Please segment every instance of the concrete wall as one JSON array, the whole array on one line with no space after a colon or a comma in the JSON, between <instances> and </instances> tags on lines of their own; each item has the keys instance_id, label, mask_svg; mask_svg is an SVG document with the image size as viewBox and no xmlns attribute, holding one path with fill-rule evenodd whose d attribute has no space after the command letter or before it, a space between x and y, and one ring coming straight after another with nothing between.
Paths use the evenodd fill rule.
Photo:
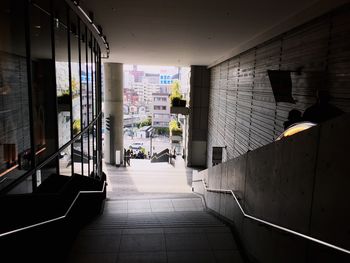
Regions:
<instances>
[{"instance_id":1,"label":"concrete wall","mask_svg":"<svg viewBox=\"0 0 350 263\"><path fill-rule=\"evenodd\" d=\"M255 149L274 141L284 130L283 123L287 120L289 111L295 109L303 112L316 101L316 89L327 90L331 96L330 103L346 112L350 112L350 77L348 73L350 69L350 8L349 4L325 15L258 45L211 68L211 78L209 104L207 163L211 166L211 154L213 146L227 146L223 154L224 160L228 160ZM267 70L291 71L292 93L295 103L283 102L276 102L272 90ZM300 75L295 71L301 68Z\"/></svg>"},{"instance_id":2,"label":"concrete wall","mask_svg":"<svg viewBox=\"0 0 350 263\"><path fill-rule=\"evenodd\" d=\"M187 166L195 166L206 167L206 155L208 127L208 111L209 105L208 101L209 97L210 73L209 69L204 66L191 66L191 78L190 82L191 84L190 99L189 128L189 132L187 160Z\"/></svg>"},{"instance_id":3,"label":"concrete wall","mask_svg":"<svg viewBox=\"0 0 350 263\"><path fill-rule=\"evenodd\" d=\"M109 117L112 121L110 130L106 129L105 138L104 153L105 162L111 164L116 164L116 151L120 152L119 159L121 165L123 161L124 150L123 141L123 64L119 63L104 63L104 77L105 89L104 94L105 98L104 107L104 112L105 118Z\"/></svg>"},{"instance_id":4,"label":"concrete wall","mask_svg":"<svg viewBox=\"0 0 350 263\"><path fill-rule=\"evenodd\" d=\"M342 247L350 250L350 193L349 160L350 139L348 135L350 127L350 113L342 116L295 135L270 144L198 173L197 178L205 178L210 188L232 189L240 197L242 206L249 214ZM350 258L340 253L332 254L332 250L321 247L303 239L286 234L261 225L243 217L233 199L230 195L210 192L204 193L201 183L193 183L194 190L203 193L208 207L229 220L233 222L246 249L250 258L257 262L349 262Z\"/></svg>"}]
</instances>

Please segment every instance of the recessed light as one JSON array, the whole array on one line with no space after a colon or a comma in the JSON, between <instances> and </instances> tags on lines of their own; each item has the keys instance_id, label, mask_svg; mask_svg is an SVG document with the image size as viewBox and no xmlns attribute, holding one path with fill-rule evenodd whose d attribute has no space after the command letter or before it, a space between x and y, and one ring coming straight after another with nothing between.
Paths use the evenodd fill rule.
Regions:
<instances>
[{"instance_id":1,"label":"recessed light","mask_svg":"<svg viewBox=\"0 0 350 263\"><path fill-rule=\"evenodd\" d=\"M42 27L40 25L36 25L35 28L40 29Z\"/></svg>"}]
</instances>

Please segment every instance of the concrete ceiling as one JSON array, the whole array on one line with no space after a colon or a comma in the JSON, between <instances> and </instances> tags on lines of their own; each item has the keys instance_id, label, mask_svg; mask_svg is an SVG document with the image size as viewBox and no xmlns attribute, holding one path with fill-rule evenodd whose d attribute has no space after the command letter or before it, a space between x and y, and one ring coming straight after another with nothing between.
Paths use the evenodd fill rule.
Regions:
<instances>
[{"instance_id":1,"label":"concrete ceiling","mask_svg":"<svg viewBox=\"0 0 350 263\"><path fill-rule=\"evenodd\" d=\"M260 37L270 37L305 21L309 20L311 16L315 15L313 11L318 8L318 13L326 11L340 1L294 0L265 0L261 1L243 0L126 0L81 0L80 3L85 11L94 10L94 22L101 25L109 43L111 52L109 59L103 62L118 62L128 64L177 65L181 66L196 65L211 65L224 60L238 52L248 48L254 44L254 39L267 40Z\"/></svg>"}]
</instances>

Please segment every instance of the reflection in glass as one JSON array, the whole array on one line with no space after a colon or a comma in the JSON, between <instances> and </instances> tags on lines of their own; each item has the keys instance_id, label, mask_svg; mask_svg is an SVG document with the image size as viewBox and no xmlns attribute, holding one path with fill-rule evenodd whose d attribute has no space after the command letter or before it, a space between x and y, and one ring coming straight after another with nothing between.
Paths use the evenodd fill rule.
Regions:
<instances>
[{"instance_id":1,"label":"reflection in glass","mask_svg":"<svg viewBox=\"0 0 350 263\"><path fill-rule=\"evenodd\" d=\"M97 141L96 134L96 125L94 125L93 128L93 169L95 177L97 173L97 143L96 139Z\"/></svg>"},{"instance_id":2,"label":"reflection in glass","mask_svg":"<svg viewBox=\"0 0 350 263\"><path fill-rule=\"evenodd\" d=\"M56 151L56 136L57 122L56 113L52 106L52 102L56 100L56 92L54 82L54 63L52 57L51 46L51 29L50 24L51 20L49 15L35 6L30 5L30 11L31 25L30 23L31 41L32 91L33 118L34 122L33 126L35 143L35 152L38 165L47 157Z\"/></svg>"},{"instance_id":3,"label":"reflection in glass","mask_svg":"<svg viewBox=\"0 0 350 263\"><path fill-rule=\"evenodd\" d=\"M89 175L89 133L87 132L86 131L83 135L83 170L84 168L83 174L85 175Z\"/></svg>"},{"instance_id":4,"label":"reflection in glass","mask_svg":"<svg viewBox=\"0 0 350 263\"><path fill-rule=\"evenodd\" d=\"M81 140L81 135L73 144L73 156L74 172L76 174L81 174L82 176L83 172L82 165L83 165L82 161L82 157Z\"/></svg>"},{"instance_id":5,"label":"reflection in glass","mask_svg":"<svg viewBox=\"0 0 350 263\"><path fill-rule=\"evenodd\" d=\"M32 182L33 178L34 177L30 176L23 181L17 185L12 189L8 192L7 191L8 196L10 194L25 194L32 193L33 191L33 184Z\"/></svg>"},{"instance_id":6,"label":"reflection in glass","mask_svg":"<svg viewBox=\"0 0 350 263\"><path fill-rule=\"evenodd\" d=\"M56 70L56 82L57 90L58 114L59 148L69 141L71 137L71 128L70 123L71 119L71 115L70 111L71 107L71 100L69 82L69 68L68 49L67 28L65 25L65 21L60 20L57 18L55 25L55 48L56 64L55 62Z\"/></svg>"},{"instance_id":7,"label":"reflection in glass","mask_svg":"<svg viewBox=\"0 0 350 263\"><path fill-rule=\"evenodd\" d=\"M71 74L72 96L72 104L73 126L73 136L77 135L81 130L81 115L80 108L81 110L80 93L80 85L79 52L79 45L78 24L79 22L77 16L71 13L71 36L70 40L71 46Z\"/></svg>"},{"instance_id":8,"label":"reflection in glass","mask_svg":"<svg viewBox=\"0 0 350 263\"><path fill-rule=\"evenodd\" d=\"M87 77L88 75L87 82L87 92L88 96L87 100L88 114L88 121L90 122L93 120L92 109L93 100L92 95L93 88L92 87L92 76L93 72L91 60L91 56L92 38L92 34L89 32L88 48L87 52L88 66L88 72Z\"/></svg>"},{"instance_id":9,"label":"reflection in glass","mask_svg":"<svg viewBox=\"0 0 350 263\"><path fill-rule=\"evenodd\" d=\"M81 82L82 88L81 92L82 98L82 112L83 128L87 127L88 123L88 117L87 112L88 114L87 105L87 84L88 80L87 69L87 48L86 50L87 40L86 34L87 32L86 27L81 22Z\"/></svg>"},{"instance_id":10,"label":"reflection in glass","mask_svg":"<svg viewBox=\"0 0 350 263\"><path fill-rule=\"evenodd\" d=\"M94 44L92 56L92 66L93 72L92 77L93 81L92 82L93 100L93 113L95 119L97 115L96 101L97 99L96 88L96 55L95 51L96 47L96 41L93 41Z\"/></svg>"},{"instance_id":11,"label":"reflection in glass","mask_svg":"<svg viewBox=\"0 0 350 263\"><path fill-rule=\"evenodd\" d=\"M60 152L59 157L59 171L60 175L72 176L72 160L71 147L69 146L64 149L64 150Z\"/></svg>"},{"instance_id":12,"label":"reflection in glass","mask_svg":"<svg viewBox=\"0 0 350 263\"><path fill-rule=\"evenodd\" d=\"M94 143L93 134L94 136L93 131L94 127L93 126L90 130L89 128L89 143L90 147L89 156L89 176L91 173L94 174Z\"/></svg>"},{"instance_id":13,"label":"reflection in glass","mask_svg":"<svg viewBox=\"0 0 350 263\"><path fill-rule=\"evenodd\" d=\"M37 186L38 186L43 182L51 175L57 174L57 170L56 165L57 167L57 161L58 160L54 159L52 161L47 164L39 170L37 170L36 177L37 182Z\"/></svg>"},{"instance_id":14,"label":"reflection in glass","mask_svg":"<svg viewBox=\"0 0 350 263\"><path fill-rule=\"evenodd\" d=\"M28 83L27 74L26 54L25 43L25 22L24 1L18 0L6 0L1 2L0 11L0 107L0 181L7 179L0 185L3 187L26 172L31 168L31 145L29 115Z\"/></svg>"},{"instance_id":15,"label":"reflection in glass","mask_svg":"<svg viewBox=\"0 0 350 263\"><path fill-rule=\"evenodd\" d=\"M95 108L95 82L95 73L94 56L94 39L92 39L91 42L92 45L90 51L91 51L90 54L91 72L91 109L92 119L94 119L96 115Z\"/></svg>"}]
</instances>

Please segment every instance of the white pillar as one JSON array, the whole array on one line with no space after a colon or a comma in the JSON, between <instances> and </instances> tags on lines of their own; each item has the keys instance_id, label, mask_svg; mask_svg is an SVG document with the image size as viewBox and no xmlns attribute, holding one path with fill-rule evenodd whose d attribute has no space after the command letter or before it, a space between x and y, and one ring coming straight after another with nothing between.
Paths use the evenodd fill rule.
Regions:
<instances>
[{"instance_id":1,"label":"white pillar","mask_svg":"<svg viewBox=\"0 0 350 263\"><path fill-rule=\"evenodd\" d=\"M116 151L120 151L120 164L122 164L123 158L123 113L123 64L119 63L104 63L104 88L105 86L104 95L104 116L106 122L106 118L110 118L110 130L105 129L104 156L105 162L111 164L116 164L115 155Z\"/></svg>"}]
</instances>

